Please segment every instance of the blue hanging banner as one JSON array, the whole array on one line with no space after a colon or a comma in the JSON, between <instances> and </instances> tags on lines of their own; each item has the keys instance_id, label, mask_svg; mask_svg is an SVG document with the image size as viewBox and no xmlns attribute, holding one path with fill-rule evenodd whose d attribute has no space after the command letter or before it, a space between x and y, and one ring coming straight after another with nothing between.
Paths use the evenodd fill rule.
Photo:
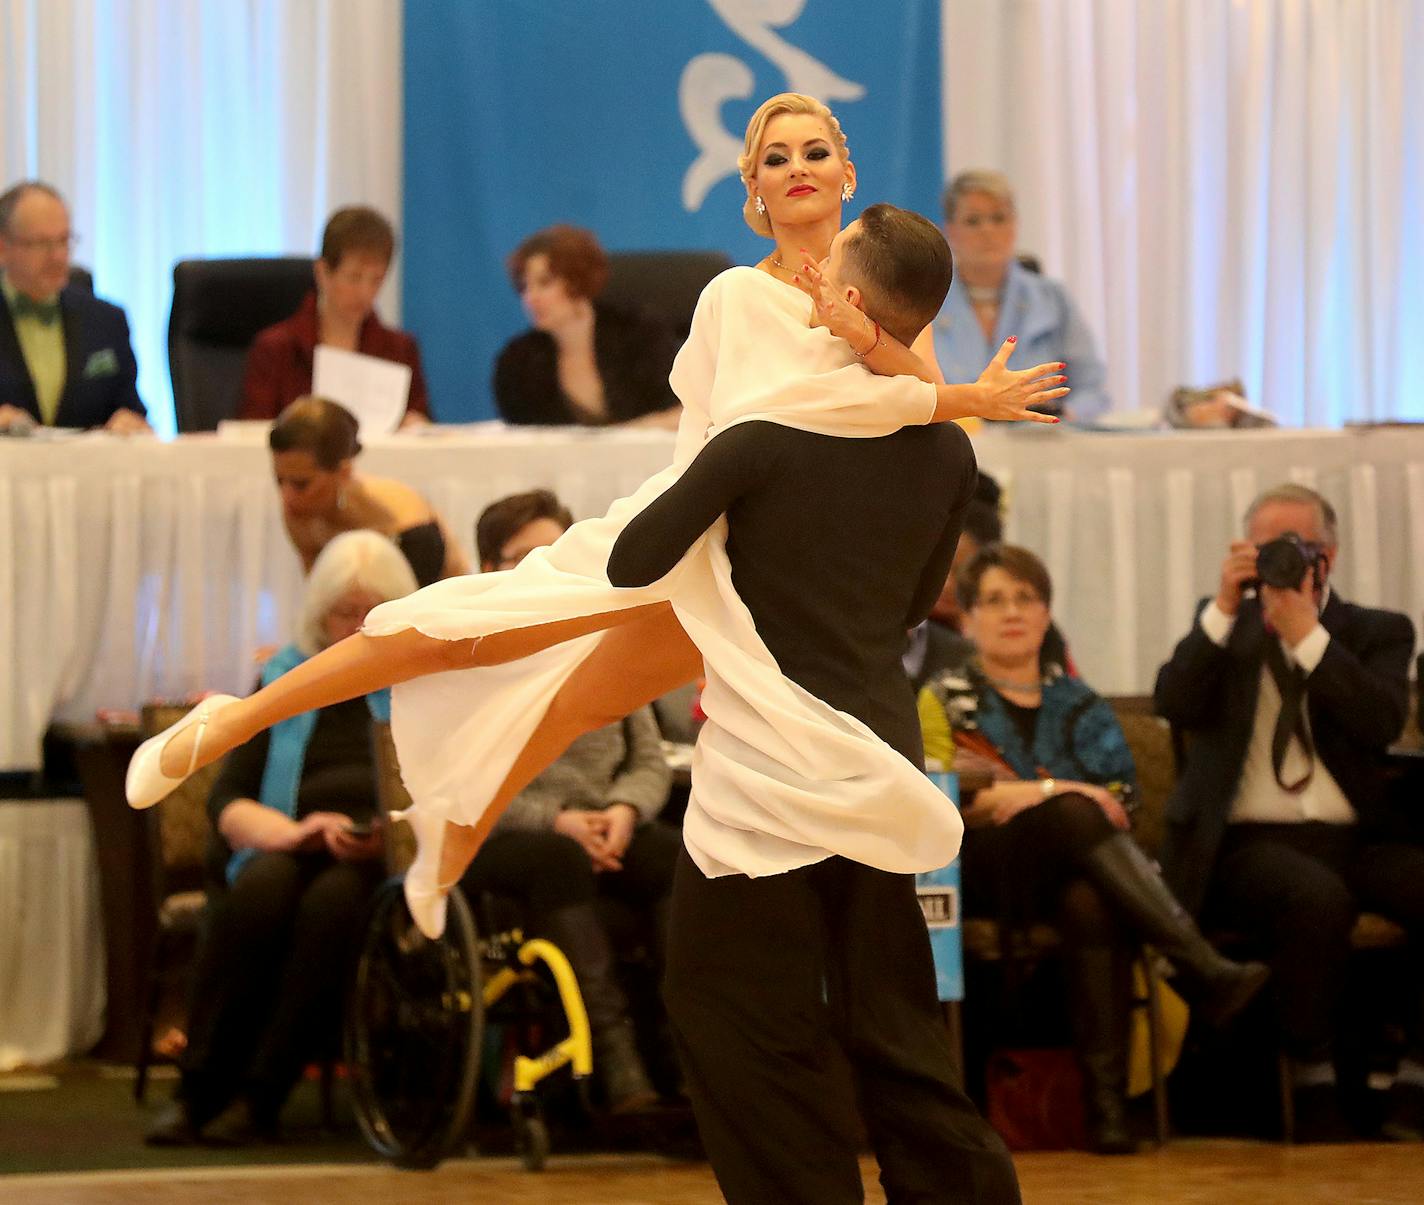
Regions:
<instances>
[{"instance_id":1,"label":"blue hanging banner","mask_svg":"<svg viewBox=\"0 0 1424 1205\"><path fill-rule=\"evenodd\" d=\"M929 929L936 973L938 996L941 1001L960 1001L964 994L961 918L960 863L957 858L949 866L916 875L916 888L921 909ZM956 808L959 802L958 776L955 772L930 771L929 776Z\"/></svg>"},{"instance_id":2,"label":"blue hanging banner","mask_svg":"<svg viewBox=\"0 0 1424 1205\"><path fill-rule=\"evenodd\" d=\"M443 421L467 421L491 416L490 375L499 348L528 325L504 268L507 255L530 233L560 221L590 228L609 250L718 249L742 264L758 261L771 245L749 232L740 215L745 194L735 168L746 122L761 100L786 90L810 93L830 104L844 125L860 183L848 220L865 205L882 199L935 216L942 182L940 0L889 0L869 8L860 0L505 0L408 0L404 15L403 324L420 338L434 409Z\"/></svg>"}]
</instances>

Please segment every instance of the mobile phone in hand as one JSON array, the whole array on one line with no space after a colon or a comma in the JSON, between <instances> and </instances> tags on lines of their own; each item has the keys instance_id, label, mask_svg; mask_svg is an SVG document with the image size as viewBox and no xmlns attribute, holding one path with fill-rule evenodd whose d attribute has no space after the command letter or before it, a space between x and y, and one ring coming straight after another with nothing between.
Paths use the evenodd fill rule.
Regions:
<instances>
[{"instance_id":1,"label":"mobile phone in hand","mask_svg":"<svg viewBox=\"0 0 1424 1205\"><path fill-rule=\"evenodd\" d=\"M353 823L346 831L347 835L354 838L362 839L370 837L375 832L375 825L371 822Z\"/></svg>"}]
</instances>

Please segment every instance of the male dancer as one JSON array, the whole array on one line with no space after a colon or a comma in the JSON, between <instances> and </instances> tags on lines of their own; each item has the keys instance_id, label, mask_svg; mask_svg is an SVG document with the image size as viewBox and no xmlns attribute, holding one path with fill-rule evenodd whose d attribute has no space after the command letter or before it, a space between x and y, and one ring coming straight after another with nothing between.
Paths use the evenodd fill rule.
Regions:
<instances>
[{"instance_id":1,"label":"male dancer","mask_svg":"<svg viewBox=\"0 0 1424 1205\"><path fill-rule=\"evenodd\" d=\"M1019 1190L1007 1150L959 1089L936 999L930 947L911 876L888 873L840 856L808 850L803 867L756 879L739 872L709 878L684 851L674 885L665 994L699 1125L722 1191L733 1204L774 1201L826 1205L863 1200L857 1156L857 1101L891 1201L1017 1203ZM954 424L907 428L881 438L832 438L765 421L746 421L714 435L677 482L626 525L608 560L608 579L617 587L647 586L669 572L702 534L724 514L733 584L784 676L860 722L917 765L923 756L913 696L901 662L906 631L925 619L943 584L978 472L968 439ZM877 204L836 237L826 268L827 282L908 345L941 306L952 276L950 253L936 227L916 214Z\"/></svg>"}]
</instances>

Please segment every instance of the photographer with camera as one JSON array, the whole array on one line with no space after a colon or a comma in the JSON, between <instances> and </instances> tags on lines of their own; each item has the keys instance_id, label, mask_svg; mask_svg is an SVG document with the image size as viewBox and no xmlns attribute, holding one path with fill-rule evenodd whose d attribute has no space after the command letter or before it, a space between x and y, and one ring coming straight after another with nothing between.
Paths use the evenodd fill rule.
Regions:
<instances>
[{"instance_id":1,"label":"photographer with camera","mask_svg":"<svg viewBox=\"0 0 1424 1205\"><path fill-rule=\"evenodd\" d=\"M1392 815L1383 776L1386 751L1402 730L1407 714L1407 664L1415 642L1407 616L1348 603L1331 590L1328 580L1338 554L1337 517L1328 500L1304 486L1284 483L1261 494L1246 511L1246 540L1233 542L1224 561L1217 596L1202 603L1196 622L1157 675L1155 706L1186 738L1186 764L1168 805L1163 870L1181 900L1210 927L1243 935L1272 968L1276 1011L1294 1073L1297 1138L1302 1141L1344 1140L1353 1134L1339 1109L1331 1052L1356 915L1362 908L1381 913L1424 936L1424 849L1401 838L1400 817ZM1424 1017L1418 1017L1412 1049L1396 1075L1385 1132L1394 1139L1424 1141Z\"/></svg>"}]
</instances>

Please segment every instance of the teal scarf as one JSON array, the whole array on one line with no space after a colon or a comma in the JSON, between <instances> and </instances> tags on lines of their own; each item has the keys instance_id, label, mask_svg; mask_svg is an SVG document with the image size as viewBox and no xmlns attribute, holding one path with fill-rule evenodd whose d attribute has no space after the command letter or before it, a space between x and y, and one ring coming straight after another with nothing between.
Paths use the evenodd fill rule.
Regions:
<instances>
[{"instance_id":1,"label":"teal scarf","mask_svg":"<svg viewBox=\"0 0 1424 1205\"><path fill-rule=\"evenodd\" d=\"M271 729L269 747L260 790L260 802L294 819L307 748L316 724L318 711L307 711L280 722ZM287 645L265 664L261 677L262 686L268 685L306 660L306 655L294 645ZM372 718L388 724L390 716L390 691L384 688L365 696ZM259 851L249 848L234 852L227 863L226 880L231 885L242 868Z\"/></svg>"}]
</instances>

